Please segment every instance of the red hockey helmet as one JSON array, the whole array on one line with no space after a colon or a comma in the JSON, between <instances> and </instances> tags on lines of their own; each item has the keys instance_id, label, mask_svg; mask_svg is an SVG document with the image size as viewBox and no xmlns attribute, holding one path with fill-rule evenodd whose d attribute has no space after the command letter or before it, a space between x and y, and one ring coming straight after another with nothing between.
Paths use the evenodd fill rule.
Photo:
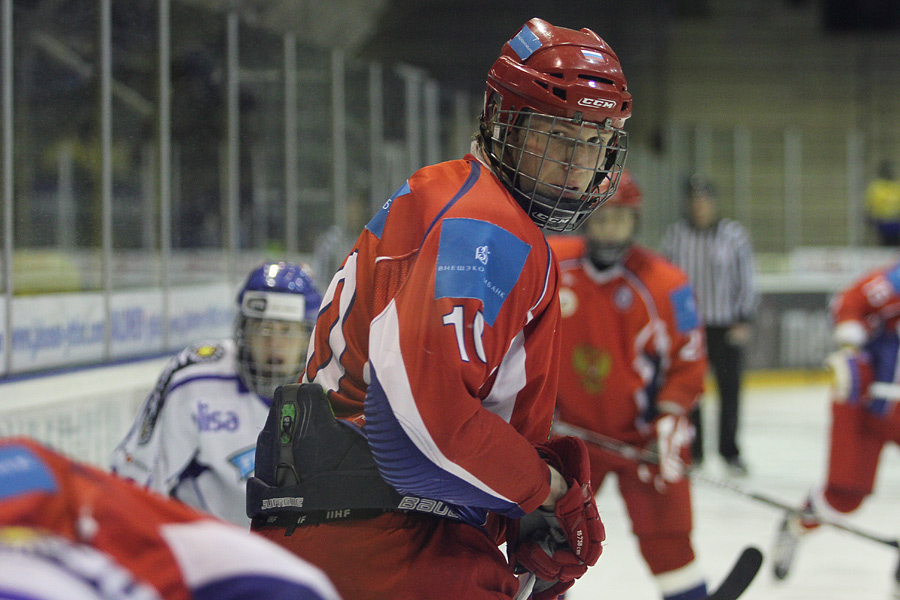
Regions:
<instances>
[{"instance_id":1,"label":"red hockey helmet","mask_svg":"<svg viewBox=\"0 0 900 600\"><path fill-rule=\"evenodd\" d=\"M632 208L639 210L642 208L642 191L632 176L630 171L626 169L622 172L617 189L612 197L608 201L608 206L620 206Z\"/></svg>"},{"instance_id":2,"label":"red hockey helmet","mask_svg":"<svg viewBox=\"0 0 900 600\"><path fill-rule=\"evenodd\" d=\"M575 230L590 213L601 205L615 192L627 149L627 138L622 128L631 111L631 98L617 55L597 34L587 28L577 31L555 26L535 17L502 47L501 55L488 72L484 108L481 120L482 147L503 182L538 226L555 231ZM587 180L574 175L558 176L560 169L570 173L592 172ZM523 157L536 157L537 168L529 168ZM553 149L553 143L566 145ZM600 189L606 179L610 184Z\"/></svg>"}]
</instances>

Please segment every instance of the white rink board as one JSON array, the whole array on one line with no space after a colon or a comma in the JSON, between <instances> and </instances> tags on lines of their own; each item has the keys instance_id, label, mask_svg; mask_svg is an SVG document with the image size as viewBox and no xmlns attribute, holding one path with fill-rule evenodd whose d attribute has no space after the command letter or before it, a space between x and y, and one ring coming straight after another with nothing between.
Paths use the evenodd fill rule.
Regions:
<instances>
[{"instance_id":1,"label":"white rink board","mask_svg":"<svg viewBox=\"0 0 900 600\"><path fill-rule=\"evenodd\" d=\"M825 526L802 541L790 578L778 583L771 575L772 544L782 515L779 510L743 496L697 483L694 487L694 544L700 566L705 571L714 590L746 544L755 544L764 552L763 568L741 600L890 600L898 552L889 547ZM742 415L741 446L752 472L748 478L735 480L741 487L789 504L799 503L811 486L820 484L824 479L830 421L827 385L746 389ZM595 600L601 598L637 600L653 600L661 597L639 553L613 479L605 483L598 495L598 503L607 531L607 543L599 562L567 593L566 600ZM900 535L900 451L891 445L883 453L875 493L846 521L856 527L889 538ZM726 479L721 463L711 453L716 403L706 400L704 416L708 435L705 474Z\"/></svg>"},{"instance_id":2,"label":"white rink board","mask_svg":"<svg viewBox=\"0 0 900 600\"><path fill-rule=\"evenodd\" d=\"M129 364L81 370L65 374L8 382L0 384L0 436L28 435L73 457L107 469L111 453L130 427L140 405L153 387L168 358L158 358Z\"/></svg>"}]
</instances>

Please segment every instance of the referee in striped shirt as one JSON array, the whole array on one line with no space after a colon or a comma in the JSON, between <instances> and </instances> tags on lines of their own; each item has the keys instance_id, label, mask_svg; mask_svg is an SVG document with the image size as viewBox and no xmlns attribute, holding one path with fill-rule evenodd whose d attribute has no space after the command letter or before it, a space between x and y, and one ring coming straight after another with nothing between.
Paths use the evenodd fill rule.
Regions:
<instances>
[{"instance_id":1,"label":"referee in striped shirt","mask_svg":"<svg viewBox=\"0 0 900 600\"><path fill-rule=\"evenodd\" d=\"M743 349L750 337L750 323L755 315L759 300L754 278L755 266L752 243L747 229L739 222L718 216L715 190L710 182L693 175L687 185L687 216L668 227L663 240L662 253L688 274L696 294L699 312L705 324L707 350L719 391L720 409L718 450L731 474L738 476L747 475L747 466L741 456L737 440L742 371ZM690 417L697 430L692 450L695 465L703 461L703 433L699 404Z\"/></svg>"}]
</instances>

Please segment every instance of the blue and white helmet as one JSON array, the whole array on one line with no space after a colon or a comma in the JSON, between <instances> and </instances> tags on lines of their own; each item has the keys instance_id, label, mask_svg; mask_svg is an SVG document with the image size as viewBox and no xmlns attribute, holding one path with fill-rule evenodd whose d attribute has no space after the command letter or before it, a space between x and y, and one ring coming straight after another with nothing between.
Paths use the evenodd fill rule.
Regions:
<instances>
[{"instance_id":1,"label":"blue and white helmet","mask_svg":"<svg viewBox=\"0 0 900 600\"><path fill-rule=\"evenodd\" d=\"M306 266L284 262L266 262L252 270L237 296L239 310L235 325L234 337L238 350L238 366L240 374L249 389L262 397L271 399L277 386L297 381L305 366L309 339L322 299Z\"/></svg>"}]
</instances>

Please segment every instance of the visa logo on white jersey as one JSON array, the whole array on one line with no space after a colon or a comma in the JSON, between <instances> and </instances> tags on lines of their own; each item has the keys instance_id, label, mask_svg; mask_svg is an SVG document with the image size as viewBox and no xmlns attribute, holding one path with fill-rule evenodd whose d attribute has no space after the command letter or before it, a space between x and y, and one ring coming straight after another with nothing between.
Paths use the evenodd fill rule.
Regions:
<instances>
[{"instance_id":1,"label":"visa logo on white jersey","mask_svg":"<svg viewBox=\"0 0 900 600\"><path fill-rule=\"evenodd\" d=\"M230 411L225 411L209 410L209 405L201 402L198 406L198 413L195 418L199 431L233 431L237 429L239 425L239 419L237 413Z\"/></svg>"},{"instance_id":2,"label":"visa logo on white jersey","mask_svg":"<svg viewBox=\"0 0 900 600\"><path fill-rule=\"evenodd\" d=\"M611 100L596 98L580 98L577 104L581 106L596 108L600 108L611 109L616 107L616 102Z\"/></svg>"}]
</instances>

